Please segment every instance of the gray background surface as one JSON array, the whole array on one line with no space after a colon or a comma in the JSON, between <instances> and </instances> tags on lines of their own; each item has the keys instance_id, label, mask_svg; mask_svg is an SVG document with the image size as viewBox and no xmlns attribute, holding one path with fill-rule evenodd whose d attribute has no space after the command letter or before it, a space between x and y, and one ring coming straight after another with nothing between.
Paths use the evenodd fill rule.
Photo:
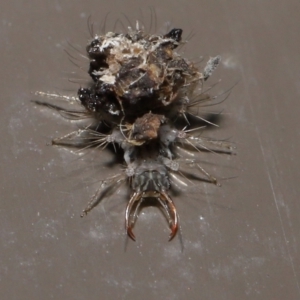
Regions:
<instances>
[{"instance_id":1,"label":"gray background surface","mask_svg":"<svg viewBox=\"0 0 300 300\"><path fill-rule=\"evenodd\" d=\"M211 1L149 1L144 4L138 1L107 1L85 0L61 1L12 1L2 3L0 15L1 140L0 251L0 281L1 299L237 299L300 299L300 247L299 234L300 224L299 177L299 123L300 63L299 57L300 7L299 1ZM150 20L149 5L154 7L158 21L157 30L164 28L166 22L183 29L186 37L191 32L196 33L183 50L186 56L194 60L219 54L223 57L223 63L211 82L223 77L225 83L216 87L217 93L239 82L224 105L224 117L220 130L210 132L213 137L230 138L237 143L238 155L233 157L215 156L209 170L220 177L238 176L232 180L224 180L221 188L202 183L180 194L174 199L180 215L184 248L182 253L178 238L171 242L167 242L169 230L164 219L157 208L149 207L142 211L135 230L137 241L128 243L125 252L124 215L126 197L122 191L100 205L85 218L78 217L97 186L97 181L115 173L114 169L101 164L112 158L110 153L89 152L84 157L61 148L47 146L51 139L75 129L76 125L30 103L34 90L74 94L80 85L68 82L68 78L87 79L87 75L71 64L64 49L71 49L67 42L84 47L89 37L86 23L89 15L100 24L108 12L107 29L112 29L118 17L127 25L124 14L132 21L138 18L149 24ZM79 64L85 68L86 62L82 60Z\"/></svg>"}]
</instances>

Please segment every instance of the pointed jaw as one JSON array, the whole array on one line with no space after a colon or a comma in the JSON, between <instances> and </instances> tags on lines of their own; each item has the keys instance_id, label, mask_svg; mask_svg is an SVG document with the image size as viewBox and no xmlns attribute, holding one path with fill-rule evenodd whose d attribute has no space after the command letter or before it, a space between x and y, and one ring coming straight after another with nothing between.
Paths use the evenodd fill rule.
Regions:
<instances>
[{"instance_id":1,"label":"pointed jaw","mask_svg":"<svg viewBox=\"0 0 300 300\"><path fill-rule=\"evenodd\" d=\"M166 192L154 193L135 192L130 199L129 203L128 203L126 208L125 223L125 228L128 236L134 241L136 240L135 236L132 229L133 229L137 216L139 207L143 199L143 198L151 196L151 197L155 196L159 201L163 208L168 219L169 224L171 231L169 238L169 242L174 238L178 230L178 217L176 208L171 198Z\"/></svg>"}]
</instances>

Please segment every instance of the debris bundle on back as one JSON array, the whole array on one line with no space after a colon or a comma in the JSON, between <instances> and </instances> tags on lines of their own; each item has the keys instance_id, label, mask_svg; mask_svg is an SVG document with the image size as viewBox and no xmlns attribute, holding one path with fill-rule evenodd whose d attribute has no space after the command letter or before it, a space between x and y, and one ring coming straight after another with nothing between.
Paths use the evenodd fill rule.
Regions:
<instances>
[{"instance_id":1,"label":"debris bundle on back","mask_svg":"<svg viewBox=\"0 0 300 300\"><path fill-rule=\"evenodd\" d=\"M193 131L190 126L197 127L198 120L203 125L203 118L195 114L203 104L212 101L207 94L196 93L195 88L202 87L203 82L209 78L220 62L220 56L209 59L203 72L199 71L197 67L179 54L176 49L181 43L182 29L173 29L165 35L157 35L147 34L137 25L135 30L130 28L126 34L109 32L102 36L96 35L86 48L89 61L88 72L93 82L90 86L78 89L78 100L86 111L65 110L52 105L36 101L36 103L46 105L63 112L70 117L82 114L94 120L92 125L53 141L57 145L78 145L78 139L83 141L83 146L94 146L103 148L109 144L113 144L116 150L122 153L127 169L119 176L114 176L111 180L111 185L126 181L131 191L131 196L126 208L125 223L127 234L134 240L133 228L138 215L140 206L144 199L151 197L156 198L163 209L171 231L170 240L175 236L178 229L178 215L170 194L172 186L172 179L181 175L181 164L193 163L199 172L205 176L207 181L217 184L217 180L203 169L196 160L186 160L177 153L180 148L184 148L188 151L211 151L215 149L228 153L232 152L230 144L216 141L192 135ZM98 191L82 214L87 213L102 199Z\"/></svg>"}]
</instances>

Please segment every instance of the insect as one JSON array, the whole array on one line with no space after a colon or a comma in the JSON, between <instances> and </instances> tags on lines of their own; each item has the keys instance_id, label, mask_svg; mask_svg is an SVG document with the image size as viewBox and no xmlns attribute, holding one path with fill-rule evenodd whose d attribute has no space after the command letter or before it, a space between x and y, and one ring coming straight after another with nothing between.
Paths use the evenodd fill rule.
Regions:
<instances>
[{"instance_id":1,"label":"insect","mask_svg":"<svg viewBox=\"0 0 300 300\"><path fill-rule=\"evenodd\" d=\"M132 192L125 211L125 229L130 239L135 240L133 229L142 203L148 198L155 198L164 211L170 230L169 240L173 239L179 229L178 214L170 193L173 187L173 180L184 175L182 168L185 164L193 164L206 181L218 185L217 179L211 175L193 158L187 158L180 154L180 149L199 152L206 151L211 152L232 153L232 143L197 136L193 134L203 128L205 123L212 124L201 115L201 108L212 103L213 99L205 92L196 92L211 75L220 63L220 56L210 58L202 72L191 62L181 56L176 50L182 42L182 29L175 28L163 35L147 34L137 21L136 29L129 28L127 33L117 33L109 32L103 35L95 35L85 49L89 62L87 69L92 81L89 87L79 88L75 100L81 108L77 110L64 108L45 102L33 101L37 104L46 106L57 111L70 120L88 118L92 120L91 124L60 138L53 140L53 144L63 146L82 146L83 148L96 147L102 149L112 144L116 152L121 153L126 166L125 171L106 180L115 186L124 181ZM104 196L99 188L81 215L86 214L96 206Z\"/></svg>"}]
</instances>

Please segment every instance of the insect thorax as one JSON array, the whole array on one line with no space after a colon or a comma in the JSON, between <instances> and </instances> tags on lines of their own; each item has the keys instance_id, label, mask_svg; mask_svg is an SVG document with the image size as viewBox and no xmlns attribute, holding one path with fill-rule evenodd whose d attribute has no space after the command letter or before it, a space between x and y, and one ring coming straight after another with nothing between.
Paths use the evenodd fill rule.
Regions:
<instances>
[{"instance_id":1,"label":"insect thorax","mask_svg":"<svg viewBox=\"0 0 300 300\"><path fill-rule=\"evenodd\" d=\"M162 163L154 161L144 161L135 169L135 173L132 179L131 187L134 191L141 192L146 192L145 196L151 196L157 192L158 193L162 191L167 191L170 187L170 183L168 175L168 171L166 167Z\"/></svg>"}]
</instances>

